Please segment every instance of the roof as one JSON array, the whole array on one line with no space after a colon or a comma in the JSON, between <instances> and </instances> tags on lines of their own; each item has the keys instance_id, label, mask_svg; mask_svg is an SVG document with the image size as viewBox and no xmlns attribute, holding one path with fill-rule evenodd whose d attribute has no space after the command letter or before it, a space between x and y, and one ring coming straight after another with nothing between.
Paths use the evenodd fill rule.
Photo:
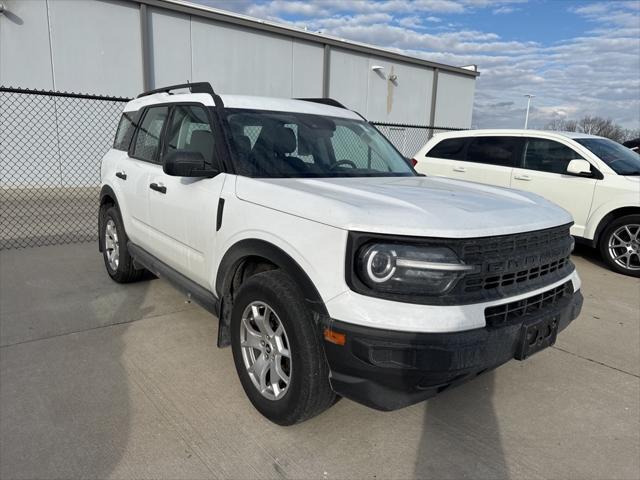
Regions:
<instances>
[{"instance_id":1,"label":"roof","mask_svg":"<svg viewBox=\"0 0 640 480\"><path fill-rule=\"evenodd\" d=\"M226 108L232 108L274 111L303 113L361 120L360 116L352 111L347 109L308 101L283 98L236 95L220 95ZM206 106L214 106L213 98L207 93L179 93L171 94L163 92L134 99L127 103L123 110L128 111L136 111L145 106L165 103L192 102L202 103Z\"/></svg>"},{"instance_id":2,"label":"roof","mask_svg":"<svg viewBox=\"0 0 640 480\"><path fill-rule=\"evenodd\" d=\"M602 137L579 132L571 132L547 130L517 129L477 129L473 130L467 130L451 132L443 132L435 134L433 138L443 138L492 135L515 135L538 136L555 138L562 137L573 139L580 138L602 138Z\"/></svg>"},{"instance_id":3,"label":"roof","mask_svg":"<svg viewBox=\"0 0 640 480\"><path fill-rule=\"evenodd\" d=\"M336 47L344 50L373 55L391 60L412 64L458 74L470 77L476 77L481 74L474 68L466 67L457 67L406 55L396 51L358 42L348 41L344 39L320 33L310 32L300 28L260 19L182 0L134 0L138 3L168 10L184 13L195 16L215 20L221 22L243 26L249 28L301 39L318 44Z\"/></svg>"}]
</instances>

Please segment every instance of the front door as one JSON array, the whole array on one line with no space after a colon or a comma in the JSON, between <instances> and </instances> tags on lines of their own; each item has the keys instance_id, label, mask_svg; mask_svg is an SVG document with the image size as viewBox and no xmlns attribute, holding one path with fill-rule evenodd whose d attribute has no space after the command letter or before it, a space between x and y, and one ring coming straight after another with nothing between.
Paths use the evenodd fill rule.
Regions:
<instances>
[{"instance_id":1,"label":"front door","mask_svg":"<svg viewBox=\"0 0 640 480\"><path fill-rule=\"evenodd\" d=\"M222 173L212 178L193 178L170 176L164 173L161 165L156 165L149 176L149 223L152 248L151 253L186 276L205 287L209 280L206 276L205 262L214 250L216 231L216 214L221 191L227 174ZM165 133L163 155L178 150L183 150L201 153L208 165L220 170L219 164L214 154L214 140L209 115L205 107L198 105L174 105Z\"/></svg>"},{"instance_id":2,"label":"front door","mask_svg":"<svg viewBox=\"0 0 640 480\"><path fill-rule=\"evenodd\" d=\"M510 187L535 193L540 195L564 208L572 214L574 220L574 224L571 230L572 235L583 236L587 219L590 211L597 179L570 175L565 172L569 162L574 159L583 159L583 157L568 146L553 140L538 138L527 138L521 165L513 170Z\"/></svg>"}]
</instances>

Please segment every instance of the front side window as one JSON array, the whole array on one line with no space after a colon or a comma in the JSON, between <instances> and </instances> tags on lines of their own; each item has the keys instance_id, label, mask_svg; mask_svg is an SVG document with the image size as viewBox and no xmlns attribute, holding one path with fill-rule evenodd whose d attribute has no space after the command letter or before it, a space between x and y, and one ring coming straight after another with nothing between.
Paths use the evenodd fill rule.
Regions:
<instances>
[{"instance_id":1,"label":"front side window","mask_svg":"<svg viewBox=\"0 0 640 480\"><path fill-rule=\"evenodd\" d=\"M143 118L136 137L132 153L132 157L142 160L156 163L158 151L160 144L160 139L163 127L168 114L168 107L163 106L161 107L153 107L149 108Z\"/></svg>"},{"instance_id":2,"label":"front side window","mask_svg":"<svg viewBox=\"0 0 640 480\"><path fill-rule=\"evenodd\" d=\"M570 161L574 159L582 159L582 157L571 148L555 141L545 139L533 138L528 138L525 148L523 168L533 170L552 173L562 174L566 173L567 167Z\"/></svg>"},{"instance_id":3,"label":"front side window","mask_svg":"<svg viewBox=\"0 0 640 480\"><path fill-rule=\"evenodd\" d=\"M464 153L465 155L465 148L467 140L466 138L453 138L449 139L446 139L440 142L427 153L427 157L457 160L465 160Z\"/></svg>"},{"instance_id":4,"label":"front side window","mask_svg":"<svg viewBox=\"0 0 640 480\"><path fill-rule=\"evenodd\" d=\"M471 162L510 167L515 166L518 153L520 151L521 139L517 137L476 137L471 139L467 150L466 161Z\"/></svg>"},{"instance_id":5,"label":"front side window","mask_svg":"<svg viewBox=\"0 0 640 480\"><path fill-rule=\"evenodd\" d=\"M210 167L214 165L214 150L215 142L206 110L202 107L190 105L178 105L174 107L166 134L165 154L179 150L191 152L197 152L202 154L206 164Z\"/></svg>"},{"instance_id":6,"label":"front side window","mask_svg":"<svg viewBox=\"0 0 640 480\"><path fill-rule=\"evenodd\" d=\"M639 154L620 144L609 139L601 138L577 138L574 140L588 149L615 171L618 175L640 175L640 154Z\"/></svg>"},{"instance_id":7,"label":"front side window","mask_svg":"<svg viewBox=\"0 0 640 480\"><path fill-rule=\"evenodd\" d=\"M139 116L139 111L133 111L131 112L124 112L121 117L114 142L113 148L124 151L128 151L131 141L133 137Z\"/></svg>"},{"instance_id":8,"label":"front side window","mask_svg":"<svg viewBox=\"0 0 640 480\"><path fill-rule=\"evenodd\" d=\"M226 118L228 122L234 148L234 160L238 173L249 176L278 178L283 177L358 177L381 176L415 176L414 172L406 161L374 127L362 120L322 116L293 112L278 112L236 109L229 109Z\"/></svg>"}]
</instances>

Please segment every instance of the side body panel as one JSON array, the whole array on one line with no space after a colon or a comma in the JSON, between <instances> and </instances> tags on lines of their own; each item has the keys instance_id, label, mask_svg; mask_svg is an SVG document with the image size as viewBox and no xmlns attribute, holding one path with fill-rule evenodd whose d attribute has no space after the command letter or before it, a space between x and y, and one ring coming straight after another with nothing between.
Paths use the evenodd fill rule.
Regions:
<instances>
[{"instance_id":1,"label":"side body panel","mask_svg":"<svg viewBox=\"0 0 640 480\"><path fill-rule=\"evenodd\" d=\"M190 178L165 175L160 165L152 165L148 184L154 183L166 189L165 193L148 189L149 216L148 235L149 242L146 248L150 253L185 275L198 284L206 286L211 275L207 267L207 258L215 254L216 236L216 215L221 191L228 175L223 173L211 178Z\"/></svg>"}]
</instances>

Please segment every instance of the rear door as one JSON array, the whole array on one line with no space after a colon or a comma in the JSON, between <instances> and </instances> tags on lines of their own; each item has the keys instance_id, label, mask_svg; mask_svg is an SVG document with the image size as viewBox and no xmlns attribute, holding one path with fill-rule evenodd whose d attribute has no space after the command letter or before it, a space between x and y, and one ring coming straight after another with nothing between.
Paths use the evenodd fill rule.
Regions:
<instances>
[{"instance_id":1,"label":"rear door","mask_svg":"<svg viewBox=\"0 0 640 480\"><path fill-rule=\"evenodd\" d=\"M221 173L212 178L190 178L165 175L160 162L153 166L148 182L149 218L151 244L150 251L154 255L192 280L204 286L208 284L205 265L214 251L218 203L226 174ZM202 104L175 104L172 109L165 133L161 157L172 151L181 150L200 152L208 165L219 171L223 171L216 151L209 112Z\"/></svg>"},{"instance_id":2,"label":"rear door","mask_svg":"<svg viewBox=\"0 0 640 480\"><path fill-rule=\"evenodd\" d=\"M592 178L570 175L565 172L569 162L574 159L585 159L569 146L554 140L530 137L526 139L524 150L520 165L513 169L510 187L536 193L559 205L571 213L575 222L570 233L577 236L583 236L587 219L589 214L597 181L594 174ZM592 171L596 171L592 165Z\"/></svg>"},{"instance_id":3,"label":"rear door","mask_svg":"<svg viewBox=\"0 0 640 480\"><path fill-rule=\"evenodd\" d=\"M428 174L504 187L509 187L512 169L520 155L522 150L522 138L514 136L473 136L471 137L446 139L439 143L427 154L426 165L420 170Z\"/></svg>"},{"instance_id":4,"label":"rear door","mask_svg":"<svg viewBox=\"0 0 640 480\"><path fill-rule=\"evenodd\" d=\"M165 106L155 106L144 109L135 135L129 149L127 164L122 170L126 178L125 182L129 191L129 197L127 201L132 228L127 227L127 232L132 241L145 249L150 249L151 243L149 222L148 195L149 176L153 169L157 165L162 131L168 116L169 108Z\"/></svg>"}]
</instances>

